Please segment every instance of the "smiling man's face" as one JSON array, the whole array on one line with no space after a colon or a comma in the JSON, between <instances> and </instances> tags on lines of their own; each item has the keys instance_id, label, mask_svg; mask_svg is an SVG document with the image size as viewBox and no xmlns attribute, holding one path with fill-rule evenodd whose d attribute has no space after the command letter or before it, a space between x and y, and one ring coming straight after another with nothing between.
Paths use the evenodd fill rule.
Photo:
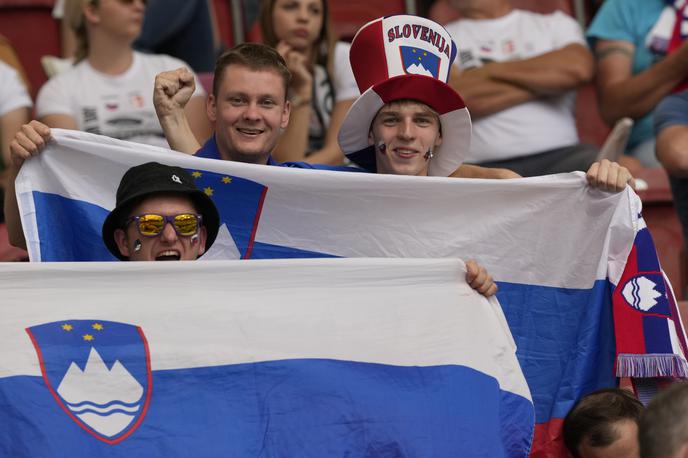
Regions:
<instances>
[{"instance_id":1,"label":"smiling man's face","mask_svg":"<svg viewBox=\"0 0 688 458\"><path fill-rule=\"evenodd\" d=\"M380 109L373 121L369 135L369 143L376 146L376 160L378 173L402 175L427 175L430 157L429 150L435 150L442 142L439 117L436 112L423 103L412 101L401 101L387 104Z\"/></svg>"},{"instance_id":2,"label":"smiling man's face","mask_svg":"<svg viewBox=\"0 0 688 458\"><path fill-rule=\"evenodd\" d=\"M183 260L195 260L205 252L206 236L206 229L202 225L198 230L197 234L186 236L178 235L171 223L166 223L161 233L156 236L145 236L140 233L135 221L131 221L124 229L119 229L115 231L114 237L121 254L128 257L130 261ZM157 194L146 198L131 209L129 217L133 217L148 214L167 215L194 214L198 213L192 201L188 196L181 194Z\"/></svg>"},{"instance_id":3,"label":"smiling man's face","mask_svg":"<svg viewBox=\"0 0 688 458\"><path fill-rule=\"evenodd\" d=\"M277 71L269 69L252 70L244 65L228 65L222 76L222 81L218 88L217 96L210 94L207 104L207 113L210 120L215 123L215 133L219 151L223 159L250 163L265 164L270 153L275 146L280 135L280 129L286 128L289 120L290 105L286 100L286 90L284 81Z\"/></svg>"}]
</instances>

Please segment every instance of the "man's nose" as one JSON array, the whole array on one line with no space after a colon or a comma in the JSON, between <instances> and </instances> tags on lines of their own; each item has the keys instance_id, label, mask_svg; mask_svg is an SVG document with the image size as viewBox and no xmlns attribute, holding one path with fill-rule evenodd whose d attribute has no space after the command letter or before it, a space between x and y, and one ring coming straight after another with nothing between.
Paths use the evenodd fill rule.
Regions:
<instances>
[{"instance_id":1,"label":"man's nose","mask_svg":"<svg viewBox=\"0 0 688 458\"><path fill-rule=\"evenodd\" d=\"M166 223L160 236L162 241L169 243L174 243L177 239L177 234L172 224L170 223Z\"/></svg>"},{"instance_id":2,"label":"man's nose","mask_svg":"<svg viewBox=\"0 0 688 458\"><path fill-rule=\"evenodd\" d=\"M413 124L411 120L405 120L398 124L397 136L402 139L406 140L410 140L414 138L415 133Z\"/></svg>"},{"instance_id":3,"label":"man's nose","mask_svg":"<svg viewBox=\"0 0 688 458\"><path fill-rule=\"evenodd\" d=\"M251 102L246 105L246 108L243 115L244 115L244 119L255 121L259 119L260 117L259 111L258 104L254 102Z\"/></svg>"}]
</instances>

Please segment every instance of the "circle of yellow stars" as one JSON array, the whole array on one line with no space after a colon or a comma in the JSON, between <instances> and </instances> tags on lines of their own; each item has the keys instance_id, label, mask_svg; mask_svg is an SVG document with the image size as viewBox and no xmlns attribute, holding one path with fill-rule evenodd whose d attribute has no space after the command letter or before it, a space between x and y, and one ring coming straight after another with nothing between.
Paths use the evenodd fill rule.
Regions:
<instances>
[{"instance_id":1,"label":"circle of yellow stars","mask_svg":"<svg viewBox=\"0 0 688 458\"><path fill-rule=\"evenodd\" d=\"M75 329L70 323L65 323L60 326L63 331L70 332ZM91 328L95 331L100 331L104 330L104 326L100 323L96 322L91 325ZM95 340L94 334L87 333L87 334L82 335L82 339L89 342Z\"/></svg>"},{"instance_id":2,"label":"circle of yellow stars","mask_svg":"<svg viewBox=\"0 0 688 458\"><path fill-rule=\"evenodd\" d=\"M210 197L212 197L214 193L214 189L212 187L208 186L203 189L203 192ZM220 181L224 184L231 184L232 182L232 177L227 176L223 176ZM195 179L201 178L203 176L202 172L199 171L195 171L191 173L191 176Z\"/></svg>"}]
</instances>

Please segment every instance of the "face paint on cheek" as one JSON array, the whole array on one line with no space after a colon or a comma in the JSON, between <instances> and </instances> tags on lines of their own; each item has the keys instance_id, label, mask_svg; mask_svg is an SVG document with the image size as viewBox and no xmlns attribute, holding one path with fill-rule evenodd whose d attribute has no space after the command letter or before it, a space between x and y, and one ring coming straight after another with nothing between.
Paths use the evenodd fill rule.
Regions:
<instances>
[{"instance_id":1,"label":"face paint on cheek","mask_svg":"<svg viewBox=\"0 0 688 458\"><path fill-rule=\"evenodd\" d=\"M194 234L196 235L191 236L190 241L192 245L196 245L194 244L198 243L199 238L198 234Z\"/></svg>"},{"instance_id":2,"label":"face paint on cheek","mask_svg":"<svg viewBox=\"0 0 688 458\"><path fill-rule=\"evenodd\" d=\"M424 156L424 158L427 162L428 161L434 157L433 151L431 147L426 153Z\"/></svg>"},{"instance_id":3,"label":"face paint on cheek","mask_svg":"<svg viewBox=\"0 0 688 458\"><path fill-rule=\"evenodd\" d=\"M134 248L133 251L136 252L140 251L142 247L142 242L138 239L136 239L134 244Z\"/></svg>"},{"instance_id":4,"label":"face paint on cheek","mask_svg":"<svg viewBox=\"0 0 688 458\"><path fill-rule=\"evenodd\" d=\"M377 145L377 149L379 150L381 154L385 155L386 154L387 146L383 140L380 140Z\"/></svg>"}]
</instances>

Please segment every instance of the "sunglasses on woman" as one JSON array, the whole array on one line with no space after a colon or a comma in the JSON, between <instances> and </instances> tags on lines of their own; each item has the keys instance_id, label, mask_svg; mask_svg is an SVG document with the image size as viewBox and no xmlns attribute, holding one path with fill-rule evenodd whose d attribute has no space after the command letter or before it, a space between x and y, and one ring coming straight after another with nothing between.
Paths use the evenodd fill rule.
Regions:
<instances>
[{"instance_id":1,"label":"sunglasses on woman","mask_svg":"<svg viewBox=\"0 0 688 458\"><path fill-rule=\"evenodd\" d=\"M131 222L136 222L138 231L142 236L151 237L158 236L164 229L166 225L170 222L178 236L191 236L197 234L199 228L202 224L202 215L189 213L174 215L146 214L130 217L126 223L127 227Z\"/></svg>"}]
</instances>

